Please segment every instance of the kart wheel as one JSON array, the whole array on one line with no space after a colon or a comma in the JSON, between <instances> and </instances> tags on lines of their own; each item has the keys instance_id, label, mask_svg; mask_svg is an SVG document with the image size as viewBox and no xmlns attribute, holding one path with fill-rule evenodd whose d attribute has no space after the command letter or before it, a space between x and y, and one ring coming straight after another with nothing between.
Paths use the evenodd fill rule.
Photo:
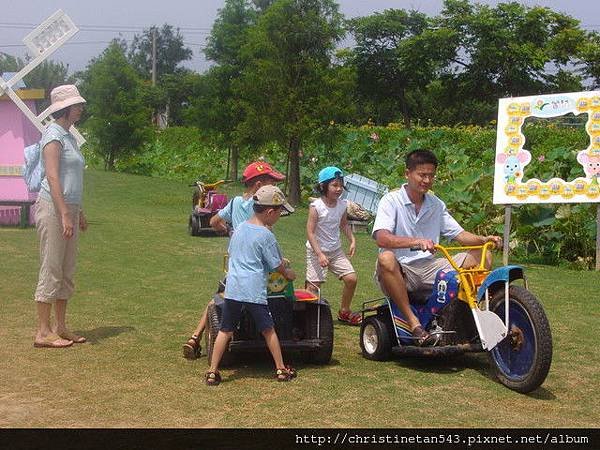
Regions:
<instances>
[{"instance_id":1,"label":"kart wheel","mask_svg":"<svg viewBox=\"0 0 600 450\"><path fill-rule=\"evenodd\" d=\"M320 308L319 326L319 335L322 340L321 347L307 354L305 360L307 363L321 365L327 364L330 362L333 350L334 338L333 322L331 310L329 304L322 304L318 305L309 305L306 314L306 336L310 339L316 339L317 335L317 314Z\"/></svg>"},{"instance_id":2,"label":"kart wheel","mask_svg":"<svg viewBox=\"0 0 600 450\"><path fill-rule=\"evenodd\" d=\"M489 352L488 356L493 369L500 382L509 388L518 392L527 393L537 389L544 381L549 371L552 359L552 340L550 326L542 306L537 298L527 290L519 286L509 286L509 317L508 336ZM505 314L504 289L495 292L490 302L490 310L495 313L504 321Z\"/></svg>"},{"instance_id":3,"label":"kart wheel","mask_svg":"<svg viewBox=\"0 0 600 450\"><path fill-rule=\"evenodd\" d=\"M197 236L200 234L199 229L200 228L199 221L197 216L193 214L191 214L189 220L188 227L188 231L191 236Z\"/></svg>"},{"instance_id":4,"label":"kart wheel","mask_svg":"<svg viewBox=\"0 0 600 450\"><path fill-rule=\"evenodd\" d=\"M205 332L205 346L207 353L207 358L208 364L210 367L212 358L215 341L220 328L221 320L221 309L212 302L208 305L207 312L207 322ZM227 349L222 356L219 366L227 366L232 364L234 360L233 354Z\"/></svg>"},{"instance_id":5,"label":"kart wheel","mask_svg":"<svg viewBox=\"0 0 600 450\"><path fill-rule=\"evenodd\" d=\"M385 323L379 317L373 316L365 318L361 325L360 336L360 346L364 357L371 360L378 360L380 361L388 359L391 353L391 342L388 329Z\"/></svg>"}]
</instances>

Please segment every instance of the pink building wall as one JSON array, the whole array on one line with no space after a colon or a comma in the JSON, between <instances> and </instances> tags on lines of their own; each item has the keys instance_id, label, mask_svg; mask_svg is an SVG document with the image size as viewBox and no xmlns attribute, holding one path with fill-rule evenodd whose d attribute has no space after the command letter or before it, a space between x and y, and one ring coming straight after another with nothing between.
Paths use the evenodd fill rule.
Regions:
<instances>
[{"instance_id":1,"label":"pink building wall","mask_svg":"<svg viewBox=\"0 0 600 450\"><path fill-rule=\"evenodd\" d=\"M24 156L23 151L25 147L39 141L41 135L37 129L9 98L3 95L0 99L0 200L33 200L37 197L36 193L29 193L26 185L21 175L6 175L7 171L13 170L24 163ZM20 207L0 206L0 225L18 225L20 217ZM28 107L36 114L35 100L24 100ZM30 224L34 224L34 207L31 207Z\"/></svg>"}]
</instances>

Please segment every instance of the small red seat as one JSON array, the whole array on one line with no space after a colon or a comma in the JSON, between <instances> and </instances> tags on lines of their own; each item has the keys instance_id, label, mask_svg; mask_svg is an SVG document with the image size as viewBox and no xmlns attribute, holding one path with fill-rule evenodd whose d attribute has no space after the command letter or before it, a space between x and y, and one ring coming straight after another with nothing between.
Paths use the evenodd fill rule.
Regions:
<instances>
[{"instance_id":1,"label":"small red seat","mask_svg":"<svg viewBox=\"0 0 600 450\"><path fill-rule=\"evenodd\" d=\"M314 301L318 300L318 296L312 292L308 290L302 289L297 289L295 290L294 291L294 295L296 299L296 301Z\"/></svg>"}]
</instances>

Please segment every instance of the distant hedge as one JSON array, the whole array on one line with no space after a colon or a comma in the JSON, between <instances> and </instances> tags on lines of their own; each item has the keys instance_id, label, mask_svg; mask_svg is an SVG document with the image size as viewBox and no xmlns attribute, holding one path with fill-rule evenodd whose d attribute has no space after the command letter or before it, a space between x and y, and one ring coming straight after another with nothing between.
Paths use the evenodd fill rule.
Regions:
<instances>
[{"instance_id":1,"label":"distant hedge","mask_svg":"<svg viewBox=\"0 0 600 450\"><path fill-rule=\"evenodd\" d=\"M495 128L470 126L458 127L416 127L410 130L392 123L387 127L368 126L353 128L333 125L320 133L302 148L301 175L304 199L313 194L312 190L318 171L326 165L337 165L348 173L357 173L394 188L402 184L404 175L404 156L413 149L424 148L433 150L441 161L433 191L444 200L455 217L465 228L481 234L502 233L504 208L492 204L493 177L496 133ZM595 253L595 206L588 204L575 205L525 205L514 210L511 244L515 255L535 261L583 268L592 267ZM196 179L214 180L226 177L227 151L197 129L190 127L173 127L157 133L155 141L145 147L143 152L117 164L118 170L133 173L192 182ZM539 123L525 125L526 148L532 152L532 161L527 167L525 176L547 179L553 176L569 179L584 175L581 167L576 161L576 152L588 146L588 138L583 127L564 127ZM239 167L260 156L264 157L283 171L286 166L286 152L276 145L271 145L256 149L244 149Z\"/></svg>"}]
</instances>

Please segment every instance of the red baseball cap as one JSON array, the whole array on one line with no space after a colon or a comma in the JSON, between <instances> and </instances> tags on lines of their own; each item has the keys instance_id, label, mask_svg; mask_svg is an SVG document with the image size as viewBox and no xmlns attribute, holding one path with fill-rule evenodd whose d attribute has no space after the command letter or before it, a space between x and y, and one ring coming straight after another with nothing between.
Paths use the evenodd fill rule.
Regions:
<instances>
[{"instance_id":1,"label":"red baseball cap","mask_svg":"<svg viewBox=\"0 0 600 450\"><path fill-rule=\"evenodd\" d=\"M267 175L274 179L278 181L285 179L285 175L273 169L269 163L262 161L257 161L250 164L244 169L242 177L242 182L246 182L258 176L263 175Z\"/></svg>"}]
</instances>

